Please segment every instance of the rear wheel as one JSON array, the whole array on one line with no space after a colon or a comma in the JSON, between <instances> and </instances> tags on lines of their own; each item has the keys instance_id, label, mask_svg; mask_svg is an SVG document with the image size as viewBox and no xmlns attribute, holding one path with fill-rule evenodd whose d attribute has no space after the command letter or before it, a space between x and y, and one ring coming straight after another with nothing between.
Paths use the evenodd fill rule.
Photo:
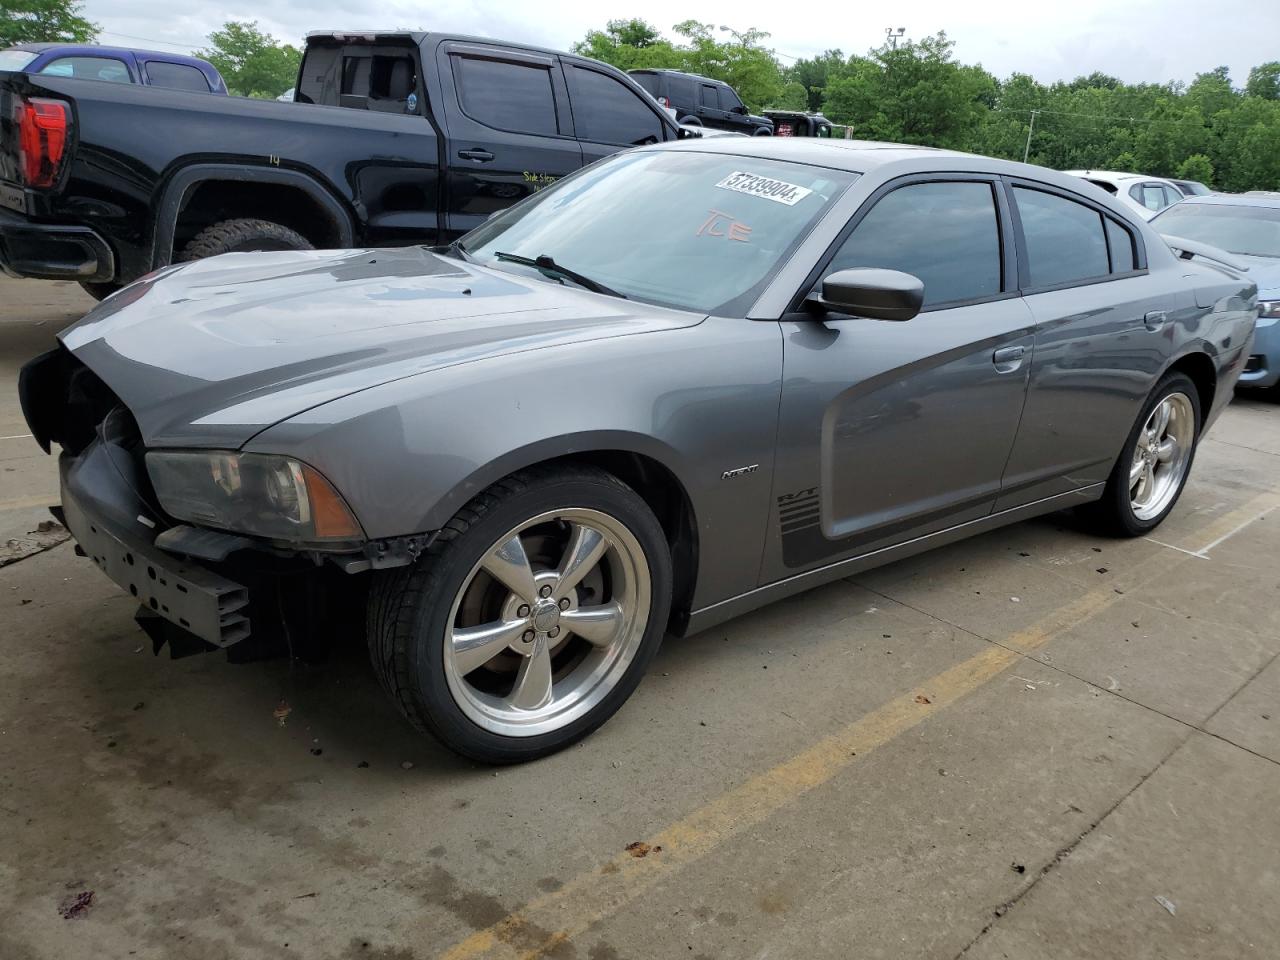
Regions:
<instances>
[{"instance_id":1,"label":"rear wheel","mask_svg":"<svg viewBox=\"0 0 1280 960\"><path fill-rule=\"evenodd\" d=\"M1146 402L1108 481L1103 497L1093 508L1093 515L1103 532L1118 536L1141 536L1158 526L1173 508L1185 487L1198 441L1201 416L1198 391L1189 377L1174 372L1161 380Z\"/></svg>"},{"instance_id":2,"label":"rear wheel","mask_svg":"<svg viewBox=\"0 0 1280 960\"><path fill-rule=\"evenodd\" d=\"M280 224L265 220L244 218L223 221L212 225L199 232L185 247L179 259L183 261L190 261L233 252L295 250L313 249L312 245L305 237L293 230Z\"/></svg>"},{"instance_id":3,"label":"rear wheel","mask_svg":"<svg viewBox=\"0 0 1280 960\"><path fill-rule=\"evenodd\" d=\"M608 719L633 691L658 648L666 627L671 595L671 562L663 530L641 497L611 475L588 467L568 467L520 473L490 488L457 513L415 565L381 575L372 589L367 632L376 673L409 721L460 754L489 763L520 762L548 754L581 739Z\"/></svg>"}]
</instances>

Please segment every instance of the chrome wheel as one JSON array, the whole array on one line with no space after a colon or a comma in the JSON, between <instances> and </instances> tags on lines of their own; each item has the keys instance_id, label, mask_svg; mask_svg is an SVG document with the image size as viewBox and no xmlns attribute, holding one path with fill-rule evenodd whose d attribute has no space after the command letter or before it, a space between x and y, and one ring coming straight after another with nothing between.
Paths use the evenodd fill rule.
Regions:
<instances>
[{"instance_id":1,"label":"chrome wheel","mask_svg":"<svg viewBox=\"0 0 1280 960\"><path fill-rule=\"evenodd\" d=\"M642 642L650 608L651 590L648 561L636 537L616 518L592 509L574 508L543 513L506 532L474 565L454 598L444 642L445 675L452 697L468 718L489 732L516 737L539 735L561 728L593 709L622 678Z\"/></svg>"},{"instance_id":2,"label":"chrome wheel","mask_svg":"<svg viewBox=\"0 0 1280 960\"><path fill-rule=\"evenodd\" d=\"M1146 521L1158 516L1168 507L1181 488L1192 454L1196 431L1195 412L1190 400L1184 393L1176 392L1168 395L1155 406L1138 436L1129 475L1130 504L1134 515L1138 520Z\"/></svg>"}]
</instances>

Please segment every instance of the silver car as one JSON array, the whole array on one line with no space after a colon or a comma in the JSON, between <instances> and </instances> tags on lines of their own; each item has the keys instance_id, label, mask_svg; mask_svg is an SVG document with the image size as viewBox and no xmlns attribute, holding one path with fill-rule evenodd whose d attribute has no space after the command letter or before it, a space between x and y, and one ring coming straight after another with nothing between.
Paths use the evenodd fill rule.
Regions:
<instances>
[{"instance_id":1,"label":"silver car","mask_svg":"<svg viewBox=\"0 0 1280 960\"><path fill-rule=\"evenodd\" d=\"M1204 256L1180 261L1139 216L1078 179L1041 168L930 149L838 140L716 138L628 151L591 166L503 212L449 248L234 254L165 269L107 299L22 372L23 405L36 438L61 445L62 514L85 554L142 603L142 622L158 643L249 651L287 644L294 653L344 617L362 621L377 674L408 720L463 754L494 763L527 760L571 744L610 718L636 686L666 634L691 634L808 587L1038 514L1079 506L1113 535L1143 535L1164 520L1183 490L1198 441L1225 404L1249 354L1257 309L1254 283Z\"/></svg>"}]
</instances>

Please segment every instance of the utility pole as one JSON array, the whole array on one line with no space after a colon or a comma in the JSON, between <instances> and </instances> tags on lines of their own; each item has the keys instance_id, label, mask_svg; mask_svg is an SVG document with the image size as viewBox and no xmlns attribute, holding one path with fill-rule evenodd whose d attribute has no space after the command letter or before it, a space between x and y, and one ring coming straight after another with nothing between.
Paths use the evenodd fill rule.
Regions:
<instances>
[{"instance_id":1,"label":"utility pole","mask_svg":"<svg viewBox=\"0 0 1280 960\"><path fill-rule=\"evenodd\" d=\"M898 39L902 37L905 33L905 28L901 27L895 28L889 27L885 29L887 43L896 51Z\"/></svg>"},{"instance_id":2,"label":"utility pole","mask_svg":"<svg viewBox=\"0 0 1280 960\"><path fill-rule=\"evenodd\" d=\"M1023 160L1024 163L1028 162L1030 148L1036 115L1039 111L1035 109L1030 111L1030 120Z\"/></svg>"}]
</instances>

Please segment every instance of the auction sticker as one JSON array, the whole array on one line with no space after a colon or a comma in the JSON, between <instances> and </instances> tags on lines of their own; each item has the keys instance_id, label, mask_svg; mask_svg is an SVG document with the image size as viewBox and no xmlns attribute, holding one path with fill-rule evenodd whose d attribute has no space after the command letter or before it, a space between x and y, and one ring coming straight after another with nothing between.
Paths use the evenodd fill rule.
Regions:
<instances>
[{"instance_id":1,"label":"auction sticker","mask_svg":"<svg viewBox=\"0 0 1280 960\"><path fill-rule=\"evenodd\" d=\"M780 180L761 176L741 171L735 171L714 186L770 200L790 206L794 205L810 194L812 190Z\"/></svg>"}]
</instances>

